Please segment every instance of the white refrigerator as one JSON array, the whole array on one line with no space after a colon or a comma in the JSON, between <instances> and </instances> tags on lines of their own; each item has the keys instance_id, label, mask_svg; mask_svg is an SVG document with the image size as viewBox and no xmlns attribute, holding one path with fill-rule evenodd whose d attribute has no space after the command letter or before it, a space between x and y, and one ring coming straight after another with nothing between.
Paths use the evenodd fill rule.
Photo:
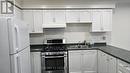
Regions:
<instances>
[{"instance_id":1,"label":"white refrigerator","mask_svg":"<svg viewBox=\"0 0 130 73\"><path fill-rule=\"evenodd\" d=\"M29 34L27 24L22 21L16 19L10 18L0 18L0 73L31 73L30 60L30 49L29 38Z\"/></svg>"}]
</instances>

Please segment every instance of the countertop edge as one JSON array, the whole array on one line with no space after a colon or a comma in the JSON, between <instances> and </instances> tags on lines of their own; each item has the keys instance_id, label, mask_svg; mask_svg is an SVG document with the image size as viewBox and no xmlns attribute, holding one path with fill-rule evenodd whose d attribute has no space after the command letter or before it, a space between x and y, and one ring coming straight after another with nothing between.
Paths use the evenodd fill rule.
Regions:
<instances>
[{"instance_id":1,"label":"countertop edge","mask_svg":"<svg viewBox=\"0 0 130 73\"><path fill-rule=\"evenodd\" d=\"M129 60L130 56L130 51L120 48L114 46L108 45L106 46L102 46L92 47L88 49L69 49L66 51L80 50L99 50L103 52L116 58L130 64L130 58ZM31 45L31 47L38 47L35 49L38 49L42 47L44 45L40 44L36 44L38 45ZM33 50L30 52L41 52L41 50ZM118 54L118 52L119 52L119 53ZM121 53L122 52L124 53Z\"/></svg>"}]
</instances>

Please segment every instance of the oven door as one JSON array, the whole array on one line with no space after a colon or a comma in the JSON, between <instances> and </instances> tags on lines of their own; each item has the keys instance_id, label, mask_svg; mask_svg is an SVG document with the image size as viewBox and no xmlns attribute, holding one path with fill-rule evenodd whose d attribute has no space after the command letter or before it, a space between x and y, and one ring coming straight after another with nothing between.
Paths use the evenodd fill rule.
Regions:
<instances>
[{"instance_id":1,"label":"oven door","mask_svg":"<svg viewBox=\"0 0 130 73\"><path fill-rule=\"evenodd\" d=\"M42 56L42 73L51 73L49 72L54 73L66 73L67 71L67 56L63 55L61 56Z\"/></svg>"}]
</instances>

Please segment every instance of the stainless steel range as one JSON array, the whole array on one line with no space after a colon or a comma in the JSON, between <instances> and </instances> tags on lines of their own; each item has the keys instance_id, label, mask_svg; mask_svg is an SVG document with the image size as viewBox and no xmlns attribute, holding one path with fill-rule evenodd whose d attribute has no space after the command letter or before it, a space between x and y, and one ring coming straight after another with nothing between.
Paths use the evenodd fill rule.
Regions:
<instances>
[{"instance_id":1,"label":"stainless steel range","mask_svg":"<svg viewBox=\"0 0 130 73\"><path fill-rule=\"evenodd\" d=\"M42 53L41 54L42 65L41 63L42 66L42 73L67 73L67 50L65 49L67 49L65 45L61 44L63 43L63 40L61 39L53 39L48 41L50 42L48 43L52 42L50 43L52 44L46 44L46 48L45 46Z\"/></svg>"}]
</instances>

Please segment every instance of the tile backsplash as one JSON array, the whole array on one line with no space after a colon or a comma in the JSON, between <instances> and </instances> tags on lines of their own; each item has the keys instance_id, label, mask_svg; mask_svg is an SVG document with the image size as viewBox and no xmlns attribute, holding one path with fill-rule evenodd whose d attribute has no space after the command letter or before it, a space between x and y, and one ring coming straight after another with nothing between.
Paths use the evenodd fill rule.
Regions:
<instances>
[{"instance_id":1,"label":"tile backsplash","mask_svg":"<svg viewBox=\"0 0 130 73\"><path fill-rule=\"evenodd\" d=\"M43 43L43 40L50 38L62 38L66 39L66 42L69 43L83 42L85 40L89 42L109 42L107 43L111 42L107 40L110 40L110 33L94 33L90 32L91 28L91 24L89 24L81 23L83 24L79 23L81 24L75 23L69 23L71 24L67 24L67 27L63 29L43 29L44 33L42 34L30 34L30 43Z\"/></svg>"}]
</instances>

